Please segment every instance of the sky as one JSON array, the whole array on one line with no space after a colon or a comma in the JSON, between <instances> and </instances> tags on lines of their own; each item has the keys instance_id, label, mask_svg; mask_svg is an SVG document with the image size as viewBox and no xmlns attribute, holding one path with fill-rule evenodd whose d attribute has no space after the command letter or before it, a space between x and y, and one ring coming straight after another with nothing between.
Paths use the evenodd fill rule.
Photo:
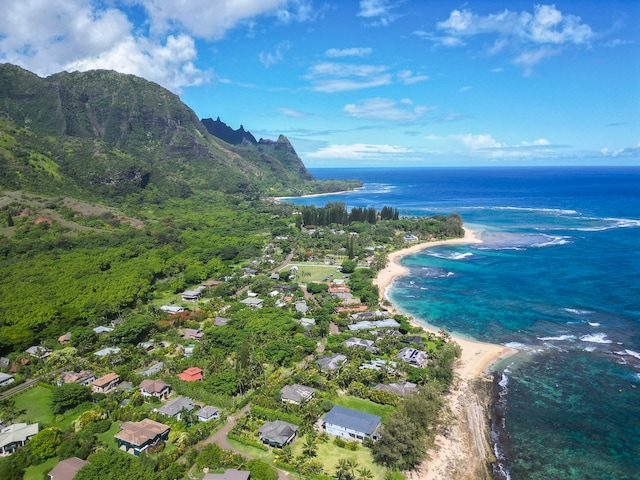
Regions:
<instances>
[{"instance_id":1,"label":"sky","mask_svg":"<svg viewBox=\"0 0 640 480\"><path fill-rule=\"evenodd\" d=\"M63 71L109 69L140 76L174 91L201 118L219 118L235 130L242 125L258 138L277 139L280 134L287 136L307 167L457 166L516 165L640 165L640 0L574 0L540 3L511 0L445 1L441 0L0 0L0 62L15 64L43 76Z\"/></svg>"}]
</instances>

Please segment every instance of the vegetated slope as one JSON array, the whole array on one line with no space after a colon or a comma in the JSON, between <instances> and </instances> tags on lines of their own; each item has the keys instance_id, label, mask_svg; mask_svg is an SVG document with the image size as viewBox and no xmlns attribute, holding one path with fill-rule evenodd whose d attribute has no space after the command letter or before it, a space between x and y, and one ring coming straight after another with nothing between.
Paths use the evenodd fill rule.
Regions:
<instances>
[{"instance_id":1,"label":"vegetated slope","mask_svg":"<svg viewBox=\"0 0 640 480\"><path fill-rule=\"evenodd\" d=\"M210 134L192 110L180 101L179 97L156 84L135 76L100 70L86 72L60 73L43 78L14 65L2 64L0 68L0 116L6 120L2 125L3 135L8 134L0 143L3 148L0 169L7 174L0 179L0 186L6 188L35 188L39 185L59 183L79 192L104 195L113 198L131 194L142 194L145 200L156 201L173 197L186 198L195 190L212 190L254 196L318 191L315 183L288 141L283 137L258 154L251 149L236 148Z\"/></svg>"}]
</instances>

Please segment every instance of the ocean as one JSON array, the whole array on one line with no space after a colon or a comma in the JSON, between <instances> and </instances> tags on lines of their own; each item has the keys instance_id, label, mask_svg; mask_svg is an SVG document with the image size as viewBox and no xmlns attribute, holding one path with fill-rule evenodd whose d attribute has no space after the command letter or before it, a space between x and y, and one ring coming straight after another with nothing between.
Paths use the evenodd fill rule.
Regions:
<instances>
[{"instance_id":1,"label":"ocean","mask_svg":"<svg viewBox=\"0 0 640 480\"><path fill-rule=\"evenodd\" d=\"M482 240L481 244L436 247L404 258L402 264L410 269L410 275L396 279L388 293L394 303L417 320L475 339L516 347L521 352L494 365L495 393L492 435L498 460L493 473L497 479L640 479L640 167L550 167L486 168L311 169L316 178L358 178L366 184L362 189L344 194L291 200L298 204L324 205L328 201L344 201L348 207L397 207L402 215L460 214L465 222Z\"/></svg>"}]
</instances>

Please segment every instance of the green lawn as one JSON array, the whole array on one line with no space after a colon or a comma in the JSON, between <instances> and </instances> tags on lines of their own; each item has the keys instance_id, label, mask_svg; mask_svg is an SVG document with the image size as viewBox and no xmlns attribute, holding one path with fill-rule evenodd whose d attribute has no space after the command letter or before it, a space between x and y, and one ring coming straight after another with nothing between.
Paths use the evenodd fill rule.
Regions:
<instances>
[{"instance_id":1,"label":"green lawn","mask_svg":"<svg viewBox=\"0 0 640 480\"><path fill-rule=\"evenodd\" d=\"M117 443L113 436L118 433L120 429L121 422L115 421L107 431L96 435L99 440L115 450L119 450L118 449Z\"/></svg>"},{"instance_id":2,"label":"green lawn","mask_svg":"<svg viewBox=\"0 0 640 480\"><path fill-rule=\"evenodd\" d=\"M41 429L48 426L54 426L62 430L67 430L79 415L91 407L91 404L85 404L68 411L63 415L55 416L51 410L51 399L54 392L50 389L38 385L25 391L14 397L15 403L15 410L17 414L16 422L38 423Z\"/></svg>"},{"instance_id":3,"label":"green lawn","mask_svg":"<svg viewBox=\"0 0 640 480\"><path fill-rule=\"evenodd\" d=\"M23 479L26 480L43 480L44 474L53 468L60 460L57 456L49 459L41 464L28 467L25 471Z\"/></svg>"},{"instance_id":4,"label":"green lawn","mask_svg":"<svg viewBox=\"0 0 640 480\"><path fill-rule=\"evenodd\" d=\"M390 405L381 405L366 399L362 399L348 395L342 395L333 400L333 403L340 406L380 416L383 421L395 410L395 407Z\"/></svg>"},{"instance_id":5,"label":"green lawn","mask_svg":"<svg viewBox=\"0 0 640 480\"><path fill-rule=\"evenodd\" d=\"M308 282L316 282L327 281L327 276L330 279L343 279L344 275L340 272L337 269L338 264L332 265L299 263L291 264L284 269L288 270L292 265L296 265L299 269L297 273L297 281L305 283ZM329 277L332 273L334 276Z\"/></svg>"},{"instance_id":6,"label":"green lawn","mask_svg":"<svg viewBox=\"0 0 640 480\"><path fill-rule=\"evenodd\" d=\"M326 443L317 443L317 456L313 459L319 461L323 464L325 474L334 476L336 472L336 467L340 459L347 459L354 458L357 463L356 470L366 468L372 472L373 476L373 480L383 480L386 470L384 467L374 464L370 449L360 446L358 450L354 451L336 446L333 442L334 436ZM304 442L304 438L298 438L292 445L293 454L297 456L301 453Z\"/></svg>"},{"instance_id":7,"label":"green lawn","mask_svg":"<svg viewBox=\"0 0 640 480\"><path fill-rule=\"evenodd\" d=\"M15 422L39 423L42 428L43 424L47 426L52 426L55 418L51 410L51 399L54 392L50 389L38 385L25 391L14 397L16 413L20 413Z\"/></svg>"}]
</instances>

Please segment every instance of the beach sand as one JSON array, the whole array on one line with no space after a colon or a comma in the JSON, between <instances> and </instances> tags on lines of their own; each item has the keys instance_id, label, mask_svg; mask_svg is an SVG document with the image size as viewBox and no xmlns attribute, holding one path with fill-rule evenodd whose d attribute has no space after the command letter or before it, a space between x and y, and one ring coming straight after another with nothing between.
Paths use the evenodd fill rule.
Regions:
<instances>
[{"instance_id":1,"label":"beach sand","mask_svg":"<svg viewBox=\"0 0 640 480\"><path fill-rule=\"evenodd\" d=\"M503 357L516 353L516 350L499 345L475 341L456 335L451 335L452 340L459 344L462 350L462 355L456 370L456 380L452 389L448 396L448 405L455 418L454 424L437 434L435 442L436 448L430 452L430 458L414 471L407 473L407 478L414 480L473 480L490 478L486 463L494 458L489 438L487 391L491 377L488 370L490 366ZM382 300L388 300L387 291L396 277L408 274L408 270L399 264L400 258L435 246L457 244L481 243L472 230L465 228L464 238L450 240L419 243L389 254L389 262L386 268L379 272L374 284L378 286ZM417 322L413 319L412 324L430 332L438 332L437 328ZM390 310L411 317L392 304Z\"/></svg>"}]
</instances>

